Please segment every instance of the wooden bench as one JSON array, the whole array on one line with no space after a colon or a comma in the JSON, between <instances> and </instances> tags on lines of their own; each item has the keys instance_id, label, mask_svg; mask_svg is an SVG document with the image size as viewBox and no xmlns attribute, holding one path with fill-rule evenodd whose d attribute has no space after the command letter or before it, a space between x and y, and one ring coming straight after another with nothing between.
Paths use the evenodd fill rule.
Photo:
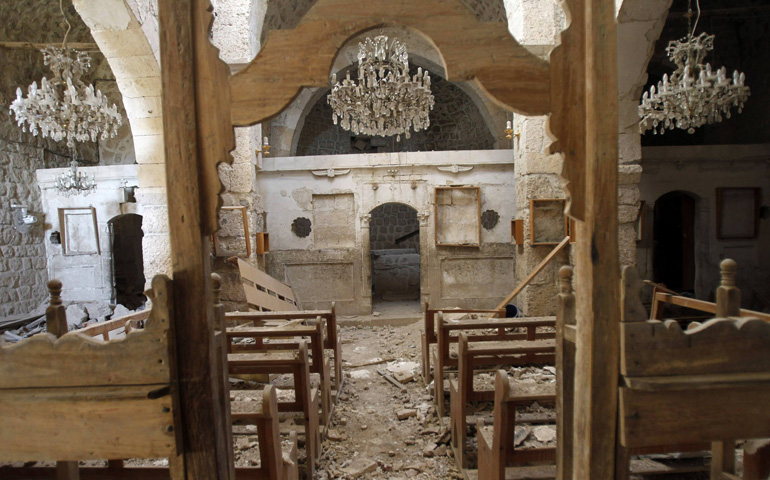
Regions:
<instances>
[{"instance_id":1,"label":"wooden bench","mask_svg":"<svg viewBox=\"0 0 770 480\"><path fill-rule=\"evenodd\" d=\"M516 422L516 408L521 405L526 405L535 402L553 402L555 398L555 385L539 385L524 389L511 384L507 372L499 369L495 378L493 426L485 426L483 421L479 420L477 427L478 457L478 480L501 480L517 478L553 478L556 471L552 468L526 468L525 466L545 464L554 465L556 454L555 448L515 449L514 444L514 437ZM506 467L525 467L512 471L506 472Z\"/></svg>"},{"instance_id":2,"label":"wooden bench","mask_svg":"<svg viewBox=\"0 0 770 480\"><path fill-rule=\"evenodd\" d=\"M3 425L0 429L0 462L58 460L59 478L79 478L77 461L95 459L168 458L171 475L181 475L179 458L176 454L179 430L176 423L175 372L171 366L173 346L169 334L173 320L170 311L172 283L166 276L156 276L148 293L154 304L142 329L131 330L124 339L113 341L98 340L79 331L67 332L66 312L60 297L62 285L58 280L49 281L51 301L46 313L48 333L36 335L11 346L0 348L0 409L3 413Z\"/></svg>"},{"instance_id":3,"label":"wooden bench","mask_svg":"<svg viewBox=\"0 0 770 480\"><path fill-rule=\"evenodd\" d=\"M241 353L258 351L281 350L299 348L299 342L295 339L302 338L308 342L308 348L310 355L310 374L319 374L320 380L321 402L321 424L327 426L333 412L331 389L330 367L328 357L324 355L324 338L325 322L319 315L315 320L301 321L307 323L306 325L299 323L288 323L282 326L262 327L243 327L227 329L228 347L228 353ZM255 342L251 344L235 343L235 340L240 338L252 338ZM276 339L283 339L278 341L270 341ZM290 339L295 341L286 341Z\"/></svg>"},{"instance_id":4,"label":"wooden bench","mask_svg":"<svg viewBox=\"0 0 770 480\"><path fill-rule=\"evenodd\" d=\"M467 469L466 446L467 408L470 402L492 402L496 396L494 390L475 390L473 383L474 372L478 367L511 366L553 364L555 356L555 339L535 340L483 341L469 342L466 332L459 332L458 372L457 379L450 381L450 406L452 447L454 451L456 464L462 469ZM555 389L549 394L552 402L555 398Z\"/></svg>"},{"instance_id":5,"label":"wooden bench","mask_svg":"<svg viewBox=\"0 0 770 480\"><path fill-rule=\"evenodd\" d=\"M616 478L628 478L628 458L636 448L694 442L711 442L712 455L711 478L715 480L736 479L734 462L735 440L770 437L770 410L765 407L770 394L770 323L762 319L741 317L740 290L734 285L738 265L728 258L721 263L721 284L716 293L715 318L701 324L692 324L684 332L677 321L647 320L639 295L641 285L635 267L625 267L622 282L621 353L619 395L619 419L616 469Z\"/></svg>"},{"instance_id":6,"label":"wooden bench","mask_svg":"<svg viewBox=\"0 0 770 480\"><path fill-rule=\"evenodd\" d=\"M427 300L424 304L423 329L421 333L422 357L422 375L426 385L431 377L431 347L436 345L438 338L436 327L436 318L440 311L449 314L491 314L498 317L505 317L505 309L491 310L463 309L454 309L450 308L440 309L431 309Z\"/></svg>"},{"instance_id":7,"label":"wooden bench","mask_svg":"<svg viewBox=\"0 0 770 480\"><path fill-rule=\"evenodd\" d=\"M436 348L432 349L433 363L434 399L439 417L443 417L445 409L444 400L444 379L448 369L458 368L458 357L452 355L451 346L458 343L458 336L460 332L466 333L468 342L506 341L512 340L527 341L550 339L555 337L555 333L537 332L538 327L555 327L555 317L503 318L476 319L453 321L447 321L444 317L444 312L437 312L437 343ZM543 358L528 358L533 363L553 363L555 359L553 351L548 358ZM519 331L526 330L525 334ZM542 357L542 353L536 356Z\"/></svg>"},{"instance_id":8,"label":"wooden bench","mask_svg":"<svg viewBox=\"0 0 770 480\"><path fill-rule=\"evenodd\" d=\"M318 416L319 406L319 390L310 386L310 373L307 343L302 339L296 349L277 350L243 353L232 353L227 355L228 370L230 374L289 374L293 376L294 401L278 401L278 411L301 413L304 424L304 434L307 463L307 478L312 479L315 469L315 463L320 453L321 436Z\"/></svg>"},{"instance_id":9,"label":"wooden bench","mask_svg":"<svg viewBox=\"0 0 770 480\"><path fill-rule=\"evenodd\" d=\"M342 359L341 344L337 325L335 305L332 301L331 309L327 310L272 311L268 312L228 312L225 317L228 324L234 323L238 325L250 323L255 327L283 326L287 323L294 323L298 320L311 321L321 317L325 323L324 340L324 348L333 351L333 380L331 386L333 399L341 393L344 385L344 377L342 373Z\"/></svg>"},{"instance_id":10,"label":"wooden bench","mask_svg":"<svg viewBox=\"0 0 770 480\"><path fill-rule=\"evenodd\" d=\"M139 479L146 480L174 478L179 469L174 445L179 432L174 423L175 390L163 384L142 386L142 378L149 376L172 377L168 334L172 321L168 306L172 281L159 275L153 281L153 289L147 293L153 300L153 308L67 333L66 314L60 298L61 282L50 281L51 305L46 312L49 333L0 353L1 381L21 382L15 375L31 375L23 383L34 385L45 383L45 387L32 390L24 388L9 392L0 386L0 403L5 413L22 409L27 413L3 423L0 433L2 461L61 460L56 467L0 468L0 479ZM272 387L263 393L259 407L251 412L258 431L262 463L259 468L247 467L233 469L238 479L296 480L296 439L282 453L281 444L272 434L278 427L276 398ZM221 326L225 311L219 299L221 281L218 275L212 274L212 285L217 347L225 355ZM145 458L167 457L170 467L125 467L122 458ZM78 467L75 459L109 459L107 467ZM218 388L223 402L229 406L227 378ZM15 369L13 375L6 375L6 369ZM116 333L126 333L120 338L114 338ZM17 430L23 423L25 430ZM231 448L229 454L233 468Z\"/></svg>"}]
</instances>

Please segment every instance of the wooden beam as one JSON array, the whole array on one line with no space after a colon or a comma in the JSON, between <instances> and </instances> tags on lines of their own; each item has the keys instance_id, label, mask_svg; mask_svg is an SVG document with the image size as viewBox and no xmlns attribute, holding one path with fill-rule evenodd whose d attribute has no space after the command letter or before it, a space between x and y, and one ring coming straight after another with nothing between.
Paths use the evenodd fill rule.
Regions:
<instances>
[{"instance_id":1,"label":"wooden beam","mask_svg":"<svg viewBox=\"0 0 770 480\"><path fill-rule=\"evenodd\" d=\"M49 46L60 48L62 46L61 42L40 43L32 42L24 42L0 41L0 48L17 49L33 49L42 50ZM72 49L83 50L99 50L97 43L88 43L68 42L67 47Z\"/></svg>"},{"instance_id":2,"label":"wooden beam","mask_svg":"<svg viewBox=\"0 0 770 480\"><path fill-rule=\"evenodd\" d=\"M507 304L521 292L533 279L569 242L569 237L565 237L533 270L494 310L500 310L505 308ZM494 313L487 318L492 318L498 314Z\"/></svg>"},{"instance_id":3,"label":"wooden beam","mask_svg":"<svg viewBox=\"0 0 770 480\"><path fill-rule=\"evenodd\" d=\"M174 180L167 182L168 211L174 290L173 306L176 318L176 356L181 417L182 439L178 452L184 467L182 478L193 479L213 478L231 479L226 452L230 439L224 437L222 404L216 396L219 375L215 350L210 281L210 265L208 241L202 227L201 169L198 158L204 150L199 137L198 116L206 114L198 111L196 52L199 18L195 19L196 13L210 6L203 0L160 0L158 4L161 60L163 120L167 178Z\"/></svg>"},{"instance_id":4,"label":"wooden beam","mask_svg":"<svg viewBox=\"0 0 770 480\"><path fill-rule=\"evenodd\" d=\"M618 256L618 115L616 33L614 3L603 0L584 0L585 62L584 67L585 89L585 162L580 173L585 177L585 221L578 222L576 265L577 330L574 419L574 479L608 480L614 478L616 424L617 420L620 303L620 276Z\"/></svg>"}]
</instances>

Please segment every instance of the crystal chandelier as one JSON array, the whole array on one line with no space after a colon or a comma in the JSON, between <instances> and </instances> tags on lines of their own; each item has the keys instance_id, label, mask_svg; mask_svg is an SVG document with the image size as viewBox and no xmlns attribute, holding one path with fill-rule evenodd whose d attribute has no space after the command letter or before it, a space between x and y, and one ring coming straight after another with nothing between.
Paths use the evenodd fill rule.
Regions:
<instances>
[{"instance_id":1,"label":"crystal chandelier","mask_svg":"<svg viewBox=\"0 0 770 480\"><path fill-rule=\"evenodd\" d=\"M108 99L91 84L86 85L80 77L91 68L89 53L67 48L67 39L71 26L67 20L60 0L60 10L68 27L61 48L49 46L42 50L44 62L54 74L51 80L43 77L39 87L35 81L28 88L28 97L24 98L21 88L17 88L17 98L10 104L10 111L15 113L17 124L24 132L29 131L35 136L40 135L58 142L65 140L72 159L71 170L57 179L56 185L58 190L66 194L88 194L95 190L95 182L93 176L89 179L77 171L76 142L94 142L99 138L104 140L116 135L122 123L122 117L115 104L110 105Z\"/></svg>"},{"instance_id":2,"label":"crystal chandelier","mask_svg":"<svg viewBox=\"0 0 770 480\"><path fill-rule=\"evenodd\" d=\"M77 169L77 160L72 160L69 170L56 177L55 184L56 189L63 195L67 197L80 194L87 195L95 191L96 189L95 175L93 173L90 177L85 173Z\"/></svg>"},{"instance_id":3,"label":"crystal chandelier","mask_svg":"<svg viewBox=\"0 0 770 480\"><path fill-rule=\"evenodd\" d=\"M708 52L714 49L714 36L703 33L696 37L694 33L700 14L700 7L696 0L698 15L695 26L691 28L692 9L688 6L688 36L682 39L670 42L666 50L667 54L677 67L670 77L664 73L663 79L643 94L642 102L638 109L641 118L640 131L644 133L651 128L654 134L664 133L666 129L672 130L676 127L694 134L695 128L731 117L731 109L736 106L739 114L750 94L750 89L745 84L745 74L734 70L731 79L727 75L725 67L715 70L707 63L703 66L703 61Z\"/></svg>"},{"instance_id":4,"label":"crystal chandelier","mask_svg":"<svg viewBox=\"0 0 770 480\"><path fill-rule=\"evenodd\" d=\"M396 135L399 142L402 134L410 139L410 128L417 132L430 126L429 111L434 107L434 98L430 91L430 77L428 72L418 68L417 75L409 76L408 54L405 46L395 38L390 44L387 36L380 35L372 39L367 37L364 43L359 43L358 64L358 83L351 80L349 71L343 81L337 82L336 73L332 77L332 90L326 100L333 110L332 118L335 125L339 122L341 127L356 134L387 136Z\"/></svg>"}]
</instances>

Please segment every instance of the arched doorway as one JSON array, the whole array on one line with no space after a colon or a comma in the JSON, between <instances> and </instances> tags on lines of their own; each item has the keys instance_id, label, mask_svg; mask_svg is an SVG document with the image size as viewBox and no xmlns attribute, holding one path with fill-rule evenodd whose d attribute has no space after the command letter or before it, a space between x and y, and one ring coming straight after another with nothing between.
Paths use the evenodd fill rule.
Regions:
<instances>
[{"instance_id":1,"label":"arched doorway","mask_svg":"<svg viewBox=\"0 0 770 480\"><path fill-rule=\"evenodd\" d=\"M404 204L396 203L387 203L377 207L371 211L370 232L370 245L372 272L372 301L420 300L420 227L416 209Z\"/></svg>"},{"instance_id":2,"label":"arched doorway","mask_svg":"<svg viewBox=\"0 0 770 480\"><path fill-rule=\"evenodd\" d=\"M678 292L689 292L694 294L695 286L695 224L696 198L687 192L675 191L661 196L655 201L654 212L653 278L655 282L661 283Z\"/></svg>"},{"instance_id":3,"label":"arched doorway","mask_svg":"<svg viewBox=\"0 0 770 480\"><path fill-rule=\"evenodd\" d=\"M145 304L146 298L143 293L145 282L143 263L142 240L143 236L142 227L142 216L135 214L125 214L114 217L108 222L112 255L113 290L112 302L122 305L130 310L135 310Z\"/></svg>"}]
</instances>

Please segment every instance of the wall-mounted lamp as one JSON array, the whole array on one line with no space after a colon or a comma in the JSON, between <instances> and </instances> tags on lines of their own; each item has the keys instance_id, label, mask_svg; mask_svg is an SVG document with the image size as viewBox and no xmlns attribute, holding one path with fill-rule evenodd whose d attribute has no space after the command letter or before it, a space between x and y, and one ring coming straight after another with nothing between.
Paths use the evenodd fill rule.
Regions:
<instances>
[{"instance_id":1,"label":"wall-mounted lamp","mask_svg":"<svg viewBox=\"0 0 770 480\"><path fill-rule=\"evenodd\" d=\"M125 178L121 181L122 185L120 188L122 191L122 203L136 203L137 201L135 195L135 189L139 187L135 186L128 186L128 182Z\"/></svg>"},{"instance_id":2,"label":"wall-mounted lamp","mask_svg":"<svg viewBox=\"0 0 770 480\"><path fill-rule=\"evenodd\" d=\"M13 224L13 226L19 233L26 234L37 222L37 217L28 213L28 206L19 204L11 204Z\"/></svg>"},{"instance_id":3,"label":"wall-mounted lamp","mask_svg":"<svg viewBox=\"0 0 770 480\"><path fill-rule=\"evenodd\" d=\"M262 149L256 149L257 154L258 153L262 153L264 157L265 156L269 156L270 145L269 144L269 140L267 136L266 135L263 139L263 144L261 148Z\"/></svg>"},{"instance_id":4,"label":"wall-mounted lamp","mask_svg":"<svg viewBox=\"0 0 770 480\"><path fill-rule=\"evenodd\" d=\"M521 136L519 132L514 133L513 129L512 128L512 123L511 121L507 121L507 125L505 130L506 136L507 139L511 139L515 136L517 139Z\"/></svg>"}]
</instances>

